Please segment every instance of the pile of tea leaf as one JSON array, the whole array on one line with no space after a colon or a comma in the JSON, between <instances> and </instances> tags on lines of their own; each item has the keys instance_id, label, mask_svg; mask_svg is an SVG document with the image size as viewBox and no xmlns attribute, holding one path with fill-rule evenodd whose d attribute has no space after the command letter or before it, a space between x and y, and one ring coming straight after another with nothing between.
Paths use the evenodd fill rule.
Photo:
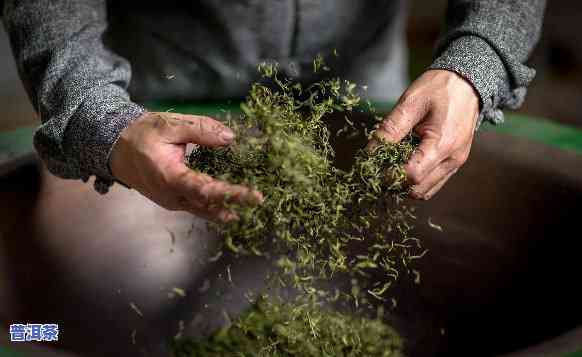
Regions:
<instances>
[{"instance_id":1,"label":"pile of tea leaf","mask_svg":"<svg viewBox=\"0 0 582 357\"><path fill-rule=\"evenodd\" d=\"M402 356L402 341L394 330L378 319L357 318L336 312L323 312L315 306L308 304L303 305L282 303L277 300L261 297L252 309L218 332L208 339L200 341L190 340L181 340L174 344L174 356L179 357L230 357L234 356L245 357L286 357L293 356L316 357L324 356L335 357L354 357L359 356L398 357Z\"/></svg>"},{"instance_id":2,"label":"pile of tea leaf","mask_svg":"<svg viewBox=\"0 0 582 357\"><path fill-rule=\"evenodd\" d=\"M335 158L326 114L341 112L345 114L345 125L338 135L349 136L363 130L371 139L375 132L366 130L363 124L351 122L349 112L362 106L357 85L338 78L325 79L306 88L280 75L276 64L263 63L259 68L264 80L253 85L245 102L241 106L241 117L227 122L237 135L235 145L220 149L197 148L188 159L193 169L232 183L247 185L261 191L265 198L264 204L255 207L229 206L240 216L236 222L213 226L224 239L224 248L235 254L250 254L264 256L275 261L280 272L275 280L279 286L292 286L310 298L287 303L271 302L256 302L255 308L233 325L206 341L182 341L192 354L183 353L179 356L259 356L291 356L395 356L398 350L386 346L399 346L399 340L391 329L379 321L354 318L337 313L322 311L318 308L320 300L338 299L336 290L332 293L316 287L318 282L342 276L354 286L339 296L358 306L373 299L386 301L390 287L400 276L416 273L411 264L425 253L418 239L411 236L410 219L414 218L413 211L402 203L408 189L402 166L416 147L415 139L411 136L397 144L380 143L370 150L360 149L351 168L344 170L334 167L334 161L354 158ZM315 61L316 72L322 62Z\"/></svg>"}]
</instances>

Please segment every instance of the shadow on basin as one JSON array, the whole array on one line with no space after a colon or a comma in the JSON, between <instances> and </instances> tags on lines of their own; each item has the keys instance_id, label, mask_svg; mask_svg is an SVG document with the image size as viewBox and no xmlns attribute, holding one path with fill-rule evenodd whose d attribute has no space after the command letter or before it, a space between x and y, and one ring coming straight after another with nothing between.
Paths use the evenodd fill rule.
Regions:
<instances>
[{"instance_id":1,"label":"shadow on basin","mask_svg":"<svg viewBox=\"0 0 582 357\"><path fill-rule=\"evenodd\" d=\"M582 201L582 156L507 136L485 132L477 139L470 161L431 202L415 202L417 209L416 234L431 252L420 262L421 280L420 285L404 284L397 289L399 306L391 319L407 338L410 356L489 356L526 348L582 325L582 292L579 288L581 244L579 206ZM32 163L0 178L0 205L2 241L0 245L0 278L7 283L0 284L0 317L5 321L41 321L61 323L63 336L61 347L87 356L121 352L127 355L162 355L167 352L166 342L177 333L180 320L189 326L206 304L224 304L226 295L198 295L209 277L224 276L224 266L230 266L242 282L237 297L231 297L231 311L239 311L248 306L240 302L240 289L255 285L266 268L257 261L235 262L226 257L220 264L209 267L202 264L212 253L213 238L204 233L203 223L187 215L167 212L128 190L117 187L107 196L96 195L89 185L56 179ZM186 299L168 299L167 293L174 285L186 289ZM204 318L220 320L221 308L203 313ZM350 157L350 148L347 144L337 156ZM443 228L442 232L428 226L428 218ZM134 301L144 316L139 315L128 306ZM171 243L170 232L176 235L176 243ZM131 339L132 332L136 331L136 345ZM357 139L350 147L362 147Z\"/></svg>"}]
</instances>

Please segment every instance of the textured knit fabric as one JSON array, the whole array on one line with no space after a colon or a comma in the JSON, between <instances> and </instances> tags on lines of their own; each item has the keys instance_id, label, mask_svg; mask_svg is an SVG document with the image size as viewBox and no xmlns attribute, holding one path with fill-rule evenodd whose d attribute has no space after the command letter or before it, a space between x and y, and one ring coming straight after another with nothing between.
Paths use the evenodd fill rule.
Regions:
<instances>
[{"instance_id":1,"label":"textured knit fabric","mask_svg":"<svg viewBox=\"0 0 582 357\"><path fill-rule=\"evenodd\" d=\"M96 189L103 193L114 180L109 168L110 152L123 129L145 110L135 102L157 99L208 99L243 97L256 78L256 65L263 60L277 60L284 71L305 83L318 79L311 71L312 60L319 52L329 57L334 72L368 86L368 96L372 99L388 100L397 98L407 84L406 71L405 28L406 2L402 0L333 0L285 0L271 1L249 0L223 1L209 0L193 1L167 0L162 2L86 0L6 0L3 10L4 24L9 35L19 72L34 106L40 115L42 124L35 134L35 148L51 172L61 177L87 180L92 175L97 176ZM447 14L447 29L438 46L438 55L432 67L455 71L472 83L481 99L481 119L499 122L503 118L500 109L518 107L535 72L523 64L539 37L545 0L450 0Z\"/></svg>"},{"instance_id":2,"label":"textured knit fabric","mask_svg":"<svg viewBox=\"0 0 582 357\"><path fill-rule=\"evenodd\" d=\"M4 8L4 23L9 35L18 68L26 89L43 123L34 136L35 148L51 172L61 177L87 180L92 174L97 177L95 188L100 192L106 192L107 188L114 180L110 172L108 163L110 151L123 129L143 112L143 108L131 101L126 91L131 75L129 63L106 48L101 38L107 26L107 15L105 1L37 1L25 0L21 1L6 1Z\"/></svg>"},{"instance_id":3,"label":"textured knit fabric","mask_svg":"<svg viewBox=\"0 0 582 357\"><path fill-rule=\"evenodd\" d=\"M445 34L439 42L437 49L438 56L430 68L447 69L456 72L471 82L479 94L481 106L479 121L486 120L495 124L503 122L503 109L517 109L523 102L528 86L535 75L535 70L524 65L540 35L542 19L545 7L545 1L535 0L450 0L447 12L447 26Z\"/></svg>"}]
</instances>

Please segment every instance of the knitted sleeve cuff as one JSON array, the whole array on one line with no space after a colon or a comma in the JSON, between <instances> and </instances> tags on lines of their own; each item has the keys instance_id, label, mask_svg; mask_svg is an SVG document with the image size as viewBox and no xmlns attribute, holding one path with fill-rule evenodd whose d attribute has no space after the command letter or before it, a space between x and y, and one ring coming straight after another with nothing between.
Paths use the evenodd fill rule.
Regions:
<instances>
[{"instance_id":1,"label":"knitted sleeve cuff","mask_svg":"<svg viewBox=\"0 0 582 357\"><path fill-rule=\"evenodd\" d=\"M495 124L502 123L504 119L502 108L515 109L522 104L527 90L525 86L512 86L512 80L509 76L504 63L493 47L486 41L478 36L466 35L454 39L444 46L429 69L442 69L455 72L472 84L480 98L480 113L478 121L478 126L485 120ZM535 71L531 75L531 79L535 75Z\"/></svg>"},{"instance_id":2,"label":"knitted sleeve cuff","mask_svg":"<svg viewBox=\"0 0 582 357\"><path fill-rule=\"evenodd\" d=\"M145 111L141 106L121 99L117 102L109 100L107 104L92 107L104 108L99 110L87 110L87 108L80 108L82 113L86 116L85 120L70 123L67 132L73 138L69 143L78 149L79 162L84 163L82 168L85 173L82 178L85 182L92 174L96 177L94 185L96 191L103 194L108 192L109 187L118 182L113 175L110 168L110 157L114 146L125 128ZM79 126L74 124L79 122Z\"/></svg>"},{"instance_id":3,"label":"knitted sleeve cuff","mask_svg":"<svg viewBox=\"0 0 582 357\"><path fill-rule=\"evenodd\" d=\"M64 154L65 160L58 159L58 155L51 154L56 149L52 139L55 135L45 132L51 128L42 125L35 135L35 147L45 162L49 170L60 177L87 180L92 176L96 177L94 187L100 193L106 193L110 187L116 180L111 172L109 162L112 149L125 128L146 110L142 107L130 101L123 89L113 85L99 88L93 94L89 94L71 117L64 133L62 147Z\"/></svg>"}]
</instances>

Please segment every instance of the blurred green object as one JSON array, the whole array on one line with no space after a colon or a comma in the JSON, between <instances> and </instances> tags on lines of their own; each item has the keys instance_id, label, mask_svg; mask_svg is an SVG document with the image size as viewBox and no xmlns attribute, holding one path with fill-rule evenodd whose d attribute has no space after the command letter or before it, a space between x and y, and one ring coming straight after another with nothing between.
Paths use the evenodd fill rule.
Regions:
<instances>
[{"instance_id":1,"label":"blurred green object","mask_svg":"<svg viewBox=\"0 0 582 357\"><path fill-rule=\"evenodd\" d=\"M499 133L520 137L554 147L558 149L582 153L582 129L560 124L546 119L508 113L504 124L496 126L484 124L481 130L492 130ZM186 102L165 101L145 103L146 108L155 111L167 111L214 116L221 116L227 113L240 113L240 100L230 100L226 101ZM0 164L32 152L32 139L35 128L27 127L0 133ZM373 104L379 112L387 112L393 107L393 103L379 102Z\"/></svg>"},{"instance_id":2,"label":"blurred green object","mask_svg":"<svg viewBox=\"0 0 582 357\"><path fill-rule=\"evenodd\" d=\"M526 138L530 140L543 143L557 148L563 150L570 150L582 152L582 130L574 127L564 125L541 118L535 118L523 115L513 114L507 114L505 124L496 126L486 124L484 130L493 130L500 133Z\"/></svg>"},{"instance_id":3,"label":"blurred green object","mask_svg":"<svg viewBox=\"0 0 582 357\"><path fill-rule=\"evenodd\" d=\"M16 342L10 344L9 347L0 344L0 357L74 357L73 355L60 351L52 347L50 343L43 345L38 343Z\"/></svg>"},{"instance_id":4,"label":"blurred green object","mask_svg":"<svg viewBox=\"0 0 582 357\"><path fill-rule=\"evenodd\" d=\"M28 356L20 352L10 349L9 348L0 346L0 357L28 357Z\"/></svg>"},{"instance_id":5,"label":"blurred green object","mask_svg":"<svg viewBox=\"0 0 582 357\"><path fill-rule=\"evenodd\" d=\"M562 356L564 357L582 357L582 349L581 350Z\"/></svg>"},{"instance_id":6,"label":"blurred green object","mask_svg":"<svg viewBox=\"0 0 582 357\"><path fill-rule=\"evenodd\" d=\"M17 351L11 348L9 348L4 346L0 346L0 357L29 357L33 355L29 353L24 353L21 351Z\"/></svg>"},{"instance_id":7,"label":"blurred green object","mask_svg":"<svg viewBox=\"0 0 582 357\"><path fill-rule=\"evenodd\" d=\"M16 156L25 153L32 151L32 144L34 128L30 127L25 127L14 130L0 133L0 163L3 158Z\"/></svg>"},{"instance_id":8,"label":"blurred green object","mask_svg":"<svg viewBox=\"0 0 582 357\"><path fill-rule=\"evenodd\" d=\"M220 101L190 102L182 102L166 101L152 102L144 104L147 109L153 111L164 111L182 113L212 116L229 113L227 112L235 113L239 113L242 100L236 99L232 100Z\"/></svg>"},{"instance_id":9,"label":"blurred green object","mask_svg":"<svg viewBox=\"0 0 582 357\"><path fill-rule=\"evenodd\" d=\"M490 124L484 124L481 130L491 130L503 134L507 134L528 139L534 141L555 147L562 150L568 150L582 153L582 129L561 124L545 119L522 115L518 114L506 113L506 119L503 125L494 126ZM205 115L219 115L227 112L236 113L240 112L238 100L224 102L191 103L169 102L153 102L146 105L147 109L158 111L169 111ZM375 108L380 112L389 112L395 103L381 102L373 103Z\"/></svg>"}]
</instances>

